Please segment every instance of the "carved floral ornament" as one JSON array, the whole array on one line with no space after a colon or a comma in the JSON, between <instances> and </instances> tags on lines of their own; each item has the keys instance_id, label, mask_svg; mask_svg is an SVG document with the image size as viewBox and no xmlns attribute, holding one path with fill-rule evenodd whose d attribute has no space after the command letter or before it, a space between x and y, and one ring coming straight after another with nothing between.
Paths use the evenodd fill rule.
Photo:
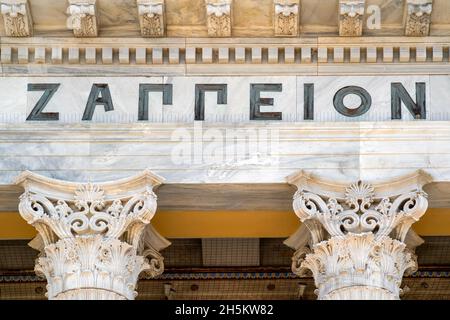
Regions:
<instances>
[{"instance_id":1,"label":"carved floral ornament","mask_svg":"<svg viewBox=\"0 0 450 320\"><path fill-rule=\"evenodd\" d=\"M165 4L164 0L137 0L139 18L141 27L141 32L142 36L156 37L160 37L164 36L165 32Z\"/></svg>"},{"instance_id":2,"label":"carved floral ornament","mask_svg":"<svg viewBox=\"0 0 450 320\"><path fill-rule=\"evenodd\" d=\"M300 217L300 220L308 225L310 220L315 220L319 222L331 237L338 236L344 236L349 233L359 233L371 232L375 234L377 238L390 235L392 231L396 231L398 240L403 241L410 226L419 219L424 214L428 204L425 193L421 190L416 190L402 195L393 200L387 197L375 201L374 196L374 186L360 181L346 188L344 202L339 201L335 198L330 198L326 201L319 196L315 194L303 191L298 191L294 197L294 209ZM317 243L324 240L324 237L313 228L313 241Z\"/></svg>"},{"instance_id":3,"label":"carved floral ornament","mask_svg":"<svg viewBox=\"0 0 450 320\"><path fill-rule=\"evenodd\" d=\"M297 36L299 29L299 12L300 0L274 0L274 14L275 12L274 21L274 31L276 36Z\"/></svg>"},{"instance_id":4,"label":"carved floral ornament","mask_svg":"<svg viewBox=\"0 0 450 320\"><path fill-rule=\"evenodd\" d=\"M69 0L69 6L67 9L67 13L69 16L67 20L67 28L73 30L75 37L96 37L98 34L98 20L97 15L96 0Z\"/></svg>"},{"instance_id":5,"label":"carved floral ornament","mask_svg":"<svg viewBox=\"0 0 450 320\"><path fill-rule=\"evenodd\" d=\"M408 0L407 5L408 14L413 14L419 17L425 14L431 15L433 6L433 1L431 0Z\"/></svg>"},{"instance_id":6,"label":"carved floral ornament","mask_svg":"<svg viewBox=\"0 0 450 320\"><path fill-rule=\"evenodd\" d=\"M0 3L1 14L3 15L4 21L5 31L7 36L16 37L25 37L32 36L33 32L33 23L28 2L27 0L1 0Z\"/></svg>"},{"instance_id":7,"label":"carved floral ornament","mask_svg":"<svg viewBox=\"0 0 450 320\"><path fill-rule=\"evenodd\" d=\"M408 36L428 36L430 32L431 16L432 11L433 7L433 0L407 0L407 6L406 27L405 34Z\"/></svg>"},{"instance_id":8,"label":"carved floral ornament","mask_svg":"<svg viewBox=\"0 0 450 320\"><path fill-rule=\"evenodd\" d=\"M361 36L363 27L363 19L365 7L365 0L339 0L339 34L342 36Z\"/></svg>"},{"instance_id":9,"label":"carved floral ornament","mask_svg":"<svg viewBox=\"0 0 450 320\"><path fill-rule=\"evenodd\" d=\"M1 10L2 14L11 16L12 17L17 17L20 15L26 16L27 12L26 8L27 2L25 1L17 1L15 2L1 2Z\"/></svg>"},{"instance_id":10,"label":"carved floral ornament","mask_svg":"<svg viewBox=\"0 0 450 320\"><path fill-rule=\"evenodd\" d=\"M164 1L162 0L139 0L137 1L138 7L138 11L139 15L146 15L149 17L153 17L156 15L161 15L163 14L164 6Z\"/></svg>"},{"instance_id":11,"label":"carved floral ornament","mask_svg":"<svg viewBox=\"0 0 450 320\"><path fill-rule=\"evenodd\" d=\"M207 15L213 15L217 17L221 17L224 15L230 15L231 9L231 0L216 1L206 0L206 3Z\"/></svg>"},{"instance_id":12,"label":"carved floral ornament","mask_svg":"<svg viewBox=\"0 0 450 320\"><path fill-rule=\"evenodd\" d=\"M157 198L152 189L163 180L147 171L135 177L114 183L98 184L91 183L78 185L50 179L27 172L18 178L17 183L22 185L26 192L20 197L19 212L27 222L35 227L39 234L39 240L34 242L34 248L40 247L42 251L36 262L35 272L48 278L47 295L50 299L132 299L136 296L135 287L140 273L144 271L154 278L164 272L163 259L159 251L171 244L157 234L149 224L156 211ZM39 241L43 241L41 245L36 245ZM128 190L125 195L122 190Z\"/></svg>"},{"instance_id":13,"label":"carved floral ornament","mask_svg":"<svg viewBox=\"0 0 450 320\"><path fill-rule=\"evenodd\" d=\"M207 20L208 35L214 37L231 37L232 19L231 9L232 5L232 0L205 0Z\"/></svg>"},{"instance_id":14,"label":"carved floral ornament","mask_svg":"<svg viewBox=\"0 0 450 320\"><path fill-rule=\"evenodd\" d=\"M307 228L309 233L308 241L303 235L303 244L295 248L292 267L294 273L302 276L309 272L313 274L317 288L318 299L398 299L401 293L400 285L404 274L417 271L417 260L412 248L405 244L407 236L411 236L410 226L420 219L427 209L428 203L426 194L422 189L423 185L431 181L425 173L420 171L405 178L382 185L373 185L360 181L347 186L321 182L301 172L290 181L299 188L294 197L293 206L296 214Z\"/></svg>"},{"instance_id":15,"label":"carved floral ornament","mask_svg":"<svg viewBox=\"0 0 450 320\"><path fill-rule=\"evenodd\" d=\"M352 18L358 16L364 15L365 0L341 0L339 5L340 9L340 14L343 15L347 15Z\"/></svg>"}]
</instances>

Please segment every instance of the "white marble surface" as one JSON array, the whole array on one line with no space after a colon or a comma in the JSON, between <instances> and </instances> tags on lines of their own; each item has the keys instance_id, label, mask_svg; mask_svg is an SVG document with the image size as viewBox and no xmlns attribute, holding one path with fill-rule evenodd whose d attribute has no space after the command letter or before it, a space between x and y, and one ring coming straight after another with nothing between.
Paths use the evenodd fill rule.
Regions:
<instances>
[{"instance_id":1,"label":"white marble surface","mask_svg":"<svg viewBox=\"0 0 450 320\"><path fill-rule=\"evenodd\" d=\"M31 170L55 178L76 181L102 181L123 178L148 168L167 179L167 183L285 183L287 176L302 169L324 178L330 178L345 182L353 182L359 179L377 181L403 175L419 169L426 170L436 182L450 181L450 122L430 121L390 121L386 122L354 122L340 123L318 122L230 124L206 123L200 131L189 124L159 124L155 123L117 124L113 127L108 124L60 124L43 123L31 125L25 124L1 124L0 129L0 184L9 184L22 170ZM226 140L226 131L236 129L257 131L257 140L252 142L242 140L236 141ZM176 148L187 150L191 152L184 162L173 156ZM220 144L214 145L207 135L212 129L220 133ZM265 130L275 134L273 139L260 133ZM183 141L175 139L174 133L181 134ZM246 150L241 154L236 154L236 150ZM202 143L195 146L194 139Z\"/></svg>"},{"instance_id":2,"label":"white marble surface","mask_svg":"<svg viewBox=\"0 0 450 320\"><path fill-rule=\"evenodd\" d=\"M261 111L283 112L283 122L303 122L304 98L304 83L315 83L315 122L328 121L356 122L363 121L389 121L391 117L391 83L398 82L403 84L411 96L415 100L415 82L425 82L427 89L427 120L450 121L450 76L387 76L383 77L365 76L350 76L342 77L328 76L306 77L281 76L277 77L252 77L8 77L0 78L0 123L24 123L27 116L44 92L27 92L27 83L59 83L62 84L43 112L60 112L60 123L83 123L82 118L92 85L96 83L108 83L115 110L105 113L102 106L97 106L92 123L123 123L138 122L139 84L146 83L160 84L165 83L173 84L173 105L162 106L162 93L151 93L149 107L149 123L193 123L195 106L195 84L225 83L228 87L228 104L218 106L216 92L207 92L205 104L205 123L251 123L250 116L250 83L281 83L283 88L282 92L264 92L261 97L274 98L274 106L262 106ZM350 85L363 87L371 94L372 106L366 114L353 118L342 116L333 108L333 97L339 89ZM403 120L412 120L412 116L403 105L402 110ZM348 97L348 104L358 104L359 100ZM32 122L27 123L32 126Z\"/></svg>"},{"instance_id":3,"label":"white marble surface","mask_svg":"<svg viewBox=\"0 0 450 320\"><path fill-rule=\"evenodd\" d=\"M9 185L18 174L25 170L31 170L50 177L78 182L114 180L130 176L147 168L166 178L168 184L191 183L195 184L208 183L286 183L286 177L299 170L305 170L321 177L346 182L352 182L361 179L373 182L407 174L421 168L429 173L438 184L450 182L450 116L448 110L450 76L412 76L408 77L250 77L184 78L180 77L76 78L0 78L0 89L0 185ZM390 82L401 81L412 94L415 82L427 82L428 111L442 113L444 121L410 120L404 107L405 121L389 121L385 113L390 114ZM371 94L374 103L366 118L343 121L331 104L336 89L350 84L366 87ZM273 97L275 101L274 111L283 111L283 121L249 121L250 83L283 83L283 93L264 93L263 97ZM26 93L27 83L61 82L61 88L46 108L46 112L60 112L61 122L25 122L25 118L41 93L35 92ZM150 120L137 123L139 83L172 83L174 87L174 105L162 106L162 93L151 93L150 98ZM195 83L228 83L228 105L217 106L215 93L206 93L206 121L193 123ZM92 83L109 83L116 111L106 113L98 106L93 122L82 122L81 119ZM315 82L317 121L303 121L303 83ZM249 141L250 134L237 141L226 140L228 131L239 130L256 134L256 141ZM173 150L191 150L187 160L179 162ZM326 122L327 118L319 115L332 113L331 122ZM216 141L211 141L211 135L215 135Z\"/></svg>"}]
</instances>

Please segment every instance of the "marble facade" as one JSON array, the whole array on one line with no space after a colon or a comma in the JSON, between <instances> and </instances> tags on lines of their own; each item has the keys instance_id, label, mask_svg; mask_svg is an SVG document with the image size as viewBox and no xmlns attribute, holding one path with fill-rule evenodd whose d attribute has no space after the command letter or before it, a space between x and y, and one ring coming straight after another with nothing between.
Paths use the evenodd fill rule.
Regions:
<instances>
[{"instance_id":1,"label":"marble facade","mask_svg":"<svg viewBox=\"0 0 450 320\"><path fill-rule=\"evenodd\" d=\"M417 267L413 250L422 240L410 231L411 224L420 219L428 208L450 206L450 138L448 102L450 98L450 6L447 0L334 0L0 0L3 22L0 27L0 190L15 190L0 198L18 205L19 214L40 233L30 244L40 252L35 271L47 278L48 299L135 299L135 286L142 271L154 278L164 272L162 249L171 244L150 225L157 206L156 188L163 183L180 188L171 189L181 193L187 184L203 187L204 196L212 184L216 189L223 185L239 194L239 188L271 188L297 186L292 206L305 229L287 242L295 249L293 272L302 275L307 268L315 278L319 299L399 299L402 276ZM370 107L362 116L348 116L367 96L356 97L355 92L370 94ZM334 100L342 88L359 87L343 99L344 113ZM379 29L367 25L374 5L382 18ZM403 89L401 94L392 87L400 83ZM422 110L411 115L412 104ZM13 193L18 190L24 191L20 198Z\"/></svg>"},{"instance_id":2,"label":"marble facade","mask_svg":"<svg viewBox=\"0 0 450 320\"><path fill-rule=\"evenodd\" d=\"M107 84L111 95L114 111L106 112L100 104L96 108L91 123L125 123L140 122L138 115L140 91L138 87L142 84L168 84L172 86L172 101L170 105L163 105L162 92L149 93L149 123L193 123L195 108L195 86L202 84L223 84L227 86L227 104L217 104L216 92L206 92L205 105L205 122L251 123L250 112L250 84L281 84L281 92L262 92L261 97L274 98L273 106L261 106L262 111L282 112L282 122L300 122L311 119L305 118L305 85L314 84L314 121L324 122L329 121L388 121L392 120L391 99L393 83L400 83L408 93L412 100L416 103L416 83L425 85L426 120L435 121L448 121L450 116L446 106L450 77L446 76L437 76L411 75L407 77L399 76L354 76L340 77L334 76L304 77L300 76L260 77L138 77L113 78L93 77L74 78L68 77L13 77L0 79L0 87L14 88L14 90L1 90L0 97L4 103L0 113L0 118L3 123L23 123L44 94L45 90L26 90L29 84L61 84L42 112L47 113L59 113L59 123L83 123L82 118L93 84ZM339 90L349 86L361 87L371 96L372 102L368 112L358 117L350 117L342 115L334 108L333 99ZM360 105L360 98L350 93L343 102L350 108ZM415 119L402 103L402 121Z\"/></svg>"}]
</instances>

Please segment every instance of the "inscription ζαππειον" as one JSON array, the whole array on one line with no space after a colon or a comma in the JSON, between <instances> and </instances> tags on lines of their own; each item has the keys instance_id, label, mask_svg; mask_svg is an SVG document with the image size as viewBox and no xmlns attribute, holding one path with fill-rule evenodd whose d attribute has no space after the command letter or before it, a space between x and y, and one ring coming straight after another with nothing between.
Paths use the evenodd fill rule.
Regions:
<instances>
[{"instance_id":1,"label":"inscription \u03b6\u03b1\u03c0\u03c0\u03b5\u03b9\u03bf\u03bd","mask_svg":"<svg viewBox=\"0 0 450 320\"><path fill-rule=\"evenodd\" d=\"M391 103L391 120L402 119L402 104L414 119L427 119L426 82L415 82L415 100L410 94L402 83L393 81L390 85ZM276 109L275 98L263 97L262 94L266 95L272 92L282 94L285 87L282 83L250 83L249 90L249 120L283 121L283 112ZM372 98L369 90L359 86L353 85L343 87L337 90L331 102L337 112L346 117L360 117L369 111L372 106ZM161 84L139 83L139 93L137 121L145 121L149 120L150 94L162 94L162 105L165 107L174 105L174 94L177 94L177 84ZM28 91L45 91L42 95L27 116L26 121L60 121L60 112L44 112L45 108L54 97L56 92L61 89L61 83L28 83ZM196 83L194 87L195 94L194 99L194 116L192 121L205 121L206 99L205 92L211 92L216 93L218 105L223 105L228 109L229 95L229 85L225 83ZM122 92L113 92L108 83L93 83L80 121L92 121L96 112L102 112L96 109L98 105L103 105L105 113L115 111L112 94L118 95ZM315 83L303 83L303 119L297 120L315 120ZM361 100L361 104L355 108L345 105L344 98L350 95L358 96ZM262 111L261 106L268 107L273 107L273 111ZM183 110L190 101L183 100ZM286 105L292 103L298 105L297 101L289 101ZM244 97L239 102L241 103Z\"/></svg>"}]
</instances>

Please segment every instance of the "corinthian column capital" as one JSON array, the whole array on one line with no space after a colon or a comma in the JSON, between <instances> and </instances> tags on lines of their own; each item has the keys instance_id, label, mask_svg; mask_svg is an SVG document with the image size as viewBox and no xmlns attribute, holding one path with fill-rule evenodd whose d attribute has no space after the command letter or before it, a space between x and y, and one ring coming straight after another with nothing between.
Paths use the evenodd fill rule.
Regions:
<instances>
[{"instance_id":1,"label":"corinthian column capital","mask_svg":"<svg viewBox=\"0 0 450 320\"><path fill-rule=\"evenodd\" d=\"M41 254L36 263L35 271L47 278L48 299L133 299L136 295L135 289L139 274L145 270L152 276L157 276L163 272L162 256L157 252L170 244L151 228L145 231L156 211L158 199L152 189L162 183L163 179L147 170L142 173L131 178L111 182L96 184L89 183L79 184L47 178L30 172L25 172L17 178L16 184L23 186L25 191L20 198L19 211L22 217L38 231L41 243Z\"/></svg>"},{"instance_id":2,"label":"corinthian column capital","mask_svg":"<svg viewBox=\"0 0 450 320\"><path fill-rule=\"evenodd\" d=\"M405 243L412 224L420 219L428 208L427 194L421 188L432 179L422 171L418 171L411 175L384 183L372 184L361 181L348 185L317 179L303 172L299 173L288 178L289 183L296 185L298 189L294 197L293 207L296 214L308 229L309 233L308 245L298 247L293 259L293 270L296 274L303 275L308 271L312 272L317 286L319 299L398 299L400 294L400 286L404 273L412 272L417 269L416 255ZM306 243L304 236L302 242Z\"/></svg>"}]
</instances>

